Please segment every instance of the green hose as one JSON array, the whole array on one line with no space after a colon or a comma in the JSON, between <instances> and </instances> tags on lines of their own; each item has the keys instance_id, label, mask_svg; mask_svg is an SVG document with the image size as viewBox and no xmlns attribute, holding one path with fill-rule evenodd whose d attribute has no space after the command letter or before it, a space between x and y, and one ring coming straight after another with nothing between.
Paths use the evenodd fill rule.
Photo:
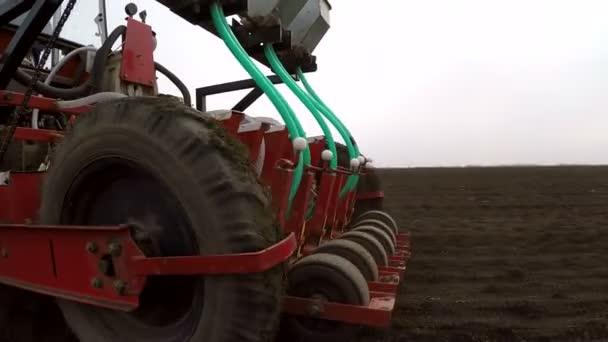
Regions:
<instances>
[{"instance_id":1,"label":"green hose","mask_svg":"<svg viewBox=\"0 0 608 342\"><path fill-rule=\"evenodd\" d=\"M270 80L257 68L241 45L238 41L227 23L223 10L216 0L211 5L211 14L214 25L219 35L232 53L241 65L248 73L277 109L285 123L292 140L299 137L306 138L305 134L297 118L287 102L276 89ZM292 201L296 194L302 179L303 174L304 164L310 164L310 152L307 146L304 152L299 155L299 160L294 174L294 178L291 186L289 198L289 208L291 208Z\"/></svg>"},{"instance_id":2,"label":"green hose","mask_svg":"<svg viewBox=\"0 0 608 342\"><path fill-rule=\"evenodd\" d=\"M360 154L357 144L355 144L349 131L341 121L321 99L308 82L301 68L297 68L297 73L307 91L314 100L314 104L318 109L332 124L340 134L346 144L349 154L350 159L358 158ZM349 191L353 190L358 182L359 176L357 175L350 175L340 194L341 198Z\"/></svg>"},{"instance_id":3,"label":"green hose","mask_svg":"<svg viewBox=\"0 0 608 342\"><path fill-rule=\"evenodd\" d=\"M337 152L333 136L328 126L323 118L314 102L307 93L300 88L287 71L279 59L272 44L268 44L264 46L266 56L273 70L288 87L301 101L311 113L321 128L324 135L325 135L329 149L334 154L330 162L330 166L332 169L336 169L338 164L337 161Z\"/></svg>"}]
</instances>

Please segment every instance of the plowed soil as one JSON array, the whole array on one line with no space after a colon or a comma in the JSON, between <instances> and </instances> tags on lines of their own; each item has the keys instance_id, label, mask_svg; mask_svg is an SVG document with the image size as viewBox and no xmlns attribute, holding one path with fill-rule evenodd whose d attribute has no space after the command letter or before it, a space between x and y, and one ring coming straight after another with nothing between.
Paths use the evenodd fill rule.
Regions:
<instances>
[{"instance_id":1,"label":"plowed soil","mask_svg":"<svg viewBox=\"0 0 608 342\"><path fill-rule=\"evenodd\" d=\"M393 320L393 327L387 332L374 332L361 339L367 341L608 341L608 167L525 167L418 169L386 169L381 171L386 195L386 208L412 236L412 253Z\"/></svg>"}]
</instances>

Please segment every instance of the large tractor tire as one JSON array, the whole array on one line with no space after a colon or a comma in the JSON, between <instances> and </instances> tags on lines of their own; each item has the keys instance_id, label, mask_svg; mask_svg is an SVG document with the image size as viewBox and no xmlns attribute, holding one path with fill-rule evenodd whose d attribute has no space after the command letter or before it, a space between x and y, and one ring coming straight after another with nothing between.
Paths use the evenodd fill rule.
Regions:
<instances>
[{"instance_id":1,"label":"large tractor tire","mask_svg":"<svg viewBox=\"0 0 608 342\"><path fill-rule=\"evenodd\" d=\"M179 256L253 252L263 249L279 241L282 237L275 222L269 200L248 161L245 147L230 137L210 119L170 98L128 98L97 105L92 111L79 117L52 158L42 193L41 221L46 224L89 225L112 225L130 223L144 231L146 245L155 247L142 249L150 256ZM127 341L131 342L190 341L224 342L231 341L272 341L278 328L285 265L280 265L265 273L241 275L162 277L149 278L140 297L140 305L134 312L125 313L64 300L57 300L67 322L81 341L94 342Z\"/></svg>"},{"instance_id":2,"label":"large tractor tire","mask_svg":"<svg viewBox=\"0 0 608 342\"><path fill-rule=\"evenodd\" d=\"M20 289L15 287L4 285L0 285L0 341L21 342L36 342L40 341L57 342L79 342L64 321L59 309L51 297Z\"/></svg>"}]
</instances>

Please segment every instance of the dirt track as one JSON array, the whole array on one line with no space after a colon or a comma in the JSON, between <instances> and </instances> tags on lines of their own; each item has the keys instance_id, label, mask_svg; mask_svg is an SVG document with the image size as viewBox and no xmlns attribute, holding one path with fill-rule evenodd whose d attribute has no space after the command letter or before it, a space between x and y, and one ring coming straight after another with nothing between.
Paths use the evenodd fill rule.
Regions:
<instances>
[{"instance_id":1,"label":"dirt track","mask_svg":"<svg viewBox=\"0 0 608 342\"><path fill-rule=\"evenodd\" d=\"M394 215L403 228L411 230L413 255L406 274L392 328L386 335L373 336L369 341L566 341L587 340L608 341L608 167L562 167L558 168L424 169L382 170L386 195L386 209Z\"/></svg>"}]
</instances>

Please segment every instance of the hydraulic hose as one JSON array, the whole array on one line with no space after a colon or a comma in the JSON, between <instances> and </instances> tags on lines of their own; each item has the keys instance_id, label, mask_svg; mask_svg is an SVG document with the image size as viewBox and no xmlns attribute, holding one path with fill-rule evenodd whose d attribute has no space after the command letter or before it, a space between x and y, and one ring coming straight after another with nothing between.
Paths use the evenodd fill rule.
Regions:
<instances>
[{"instance_id":1,"label":"hydraulic hose","mask_svg":"<svg viewBox=\"0 0 608 342\"><path fill-rule=\"evenodd\" d=\"M332 124L338 131L342 137L347 147L349 153L350 159L358 158L360 154L358 147L347 128L342 122L321 99L313 89L303 73L301 68L297 68L297 76L301 79L304 86L310 95L314 100L315 105L318 109ZM339 196L342 197L349 191L354 189L358 181L358 175L350 175Z\"/></svg>"},{"instance_id":2,"label":"hydraulic hose","mask_svg":"<svg viewBox=\"0 0 608 342\"><path fill-rule=\"evenodd\" d=\"M330 165L333 169L337 168L337 152L333 136L325 121L319 112L313 101L308 94L301 89L296 83L280 61L272 44L267 44L264 48L266 57L270 63L273 70L279 77L301 101L311 113L321 128L327 140L328 147L333 154Z\"/></svg>"},{"instance_id":3,"label":"hydraulic hose","mask_svg":"<svg viewBox=\"0 0 608 342\"><path fill-rule=\"evenodd\" d=\"M55 77L56 75L67 62L68 61L75 56L83 52L92 51L97 51L97 48L93 46L85 46L73 50L65 56L53 67L51 71L48 75L44 82L45 85L49 85ZM38 129L39 109L33 109L32 114L31 124L33 129Z\"/></svg>"},{"instance_id":4,"label":"hydraulic hose","mask_svg":"<svg viewBox=\"0 0 608 342\"><path fill-rule=\"evenodd\" d=\"M126 26L122 25L115 29L112 33L100 48L97 53L94 60L93 71L90 80L76 87L70 88L59 88L51 86L41 82L36 82L33 86L35 91L47 97L66 99L76 99L90 94L92 89L97 90L101 88L100 87L108 56L114 43L126 32ZM32 86L32 78L23 71L18 69L15 74L15 80L25 86Z\"/></svg>"},{"instance_id":5,"label":"hydraulic hose","mask_svg":"<svg viewBox=\"0 0 608 342\"><path fill-rule=\"evenodd\" d=\"M187 106L191 106L191 97L188 89L184 83L174 74L166 68L159 63L155 61L155 66L156 70L163 74L178 88L182 95L184 102Z\"/></svg>"},{"instance_id":6,"label":"hydraulic hose","mask_svg":"<svg viewBox=\"0 0 608 342\"><path fill-rule=\"evenodd\" d=\"M112 51L112 48L116 41L126 33L126 26L122 25L114 29L102 45L95 56L94 63L93 72L91 76L91 83L93 88L93 92L99 92L102 88L102 83L106 65L108 57Z\"/></svg>"},{"instance_id":7,"label":"hydraulic hose","mask_svg":"<svg viewBox=\"0 0 608 342\"><path fill-rule=\"evenodd\" d=\"M227 23L223 10L216 0L210 6L213 23L220 36L231 52L256 83L264 92L279 112L287 127L289 133L292 139L301 138L305 138L305 134L300 124L293 111L285 100L266 76L257 68L238 41ZM304 163L310 164L310 152L307 145L303 152L299 154L299 160L294 175L289 196L289 209L296 194L302 179Z\"/></svg>"},{"instance_id":8,"label":"hydraulic hose","mask_svg":"<svg viewBox=\"0 0 608 342\"><path fill-rule=\"evenodd\" d=\"M63 109L76 108L84 106L116 99L127 97L127 95L121 93L111 92L100 92L95 94L85 97L73 100L63 101L57 101L56 104L58 109Z\"/></svg>"}]
</instances>

